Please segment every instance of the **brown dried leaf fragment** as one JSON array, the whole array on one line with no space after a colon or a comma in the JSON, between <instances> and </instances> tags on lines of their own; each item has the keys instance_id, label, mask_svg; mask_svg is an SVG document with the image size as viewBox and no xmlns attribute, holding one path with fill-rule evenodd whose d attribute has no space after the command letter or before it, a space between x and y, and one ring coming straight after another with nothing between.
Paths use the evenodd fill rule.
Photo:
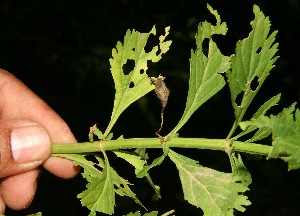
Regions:
<instances>
[{"instance_id":1,"label":"brown dried leaf fragment","mask_svg":"<svg viewBox=\"0 0 300 216\"><path fill-rule=\"evenodd\" d=\"M88 135L90 143L91 142L93 142L94 141L93 136L94 131L97 130L97 124L94 124L91 128L90 126L90 130Z\"/></svg>"},{"instance_id":2,"label":"brown dried leaf fragment","mask_svg":"<svg viewBox=\"0 0 300 216\"><path fill-rule=\"evenodd\" d=\"M161 125L159 129L156 133L157 134L161 131L163 124L163 118L164 110L167 104L170 91L167 87L164 81L166 78L162 76L160 76L156 79L151 78L152 83L155 84L155 92L158 98L161 102L162 106L161 115Z\"/></svg>"},{"instance_id":3,"label":"brown dried leaf fragment","mask_svg":"<svg viewBox=\"0 0 300 216\"><path fill-rule=\"evenodd\" d=\"M167 104L168 99L170 92L168 88L166 86L164 81L165 79L165 77L160 77L156 80L155 81L155 91L157 96L161 102L162 106L162 110L164 110Z\"/></svg>"}]
</instances>

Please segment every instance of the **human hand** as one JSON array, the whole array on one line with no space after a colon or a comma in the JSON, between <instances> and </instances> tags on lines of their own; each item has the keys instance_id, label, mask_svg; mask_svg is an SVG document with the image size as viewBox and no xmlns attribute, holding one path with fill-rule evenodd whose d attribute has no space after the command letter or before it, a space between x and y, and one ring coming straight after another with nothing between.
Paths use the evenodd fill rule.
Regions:
<instances>
[{"instance_id":1,"label":"human hand","mask_svg":"<svg viewBox=\"0 0 300 216\"><path fill-rule=\"evenodd\" d=\"M79 168L74 166L71 161L62 158L50 157L52 143L74 143L76 140L65 122L43 101L30 90L20 81L11 74L4 70L0 69L0 213L4 213L6 206L16 210L24 209L30 204L35 194L37 183L37 179L39 172L38 167L41 165L50 172L59 177L64 178L72 178L78 173Z\"/></svg>"}]
</instances>

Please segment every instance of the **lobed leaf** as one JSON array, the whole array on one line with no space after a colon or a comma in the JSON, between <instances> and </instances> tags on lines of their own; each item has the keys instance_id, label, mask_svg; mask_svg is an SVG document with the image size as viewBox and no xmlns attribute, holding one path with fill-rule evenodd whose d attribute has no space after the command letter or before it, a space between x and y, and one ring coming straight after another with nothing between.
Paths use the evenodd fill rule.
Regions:
<instances>
[{"instance_id":1,"label":"lobed leaf","mask_svg":"<svg viewBox=\"0 0 300 216\"><path fill-rule=\"evenodd\" d=\"M272 131L271 132L270 128L266 127L261 127L263 128L259 128L259 130L247 141L252 142L253 142L264 139L265 138L266 138L271 135Z\"/></svg>"},{"instance_id":2,"label":"lobed leaf","mask_svg":"<svg viewBox=\"0 0 300 216\"><path fill-rule=\"evenodd\" d=\"M77 196L81 201L82 205L87 207L90 211L89 216L96 216L96 212L102 212L110 215L114 213L115 197L114 187L111 167L110 166L106 154L104 153L105 162L102 172L97 172L97 176L91 176L88 184L87 185L87 189L81 193ZM95 157L99 161L103 160L97 156ZM86 169L83 170L86 172ZM84 177L87 175L86 173Z\"/></svg>"},{"instance_id":3,"label":"lobed leaf","mask_svg":"<svg viewBox=\"0 0 300 216\"><path fill-rule=\"evenodd\" d=\"M129 186L130 184L127 180L118 175L118 173L114 170L112 169L113 182L115 187L115 191L118 195L123 196L127 196L131 198L138 204L144 208L146 210L147 210L145 206L141 203L139 199L137 199L136 194L131 190Z\"/></svg>"},{"instance_id":4,"label":"lobed leaf","mask_svg":"<svg viewBox=\"0 0 300 216\"><path fill-rule=\"evenodd\" d=\"M134 30L132 31L128 30L124 38L124 43L118 42L116 48L112 50L112 58L110 59L111 71L114 81L116 90L113 109L110 122L104 134L106 136L108 135L111 129L122 112L131 104L149 92L154 89L154 87L147 74L147 61L158 62L161 58L162 54L166 53L171 45L171 41L164 41L169 32L169 27L165 28L165 35L160 36L158 46L155 46L148 54L144 49L148 39L151 34L156 35L156 30L154 26L149 33L141 33ZM124 66L129 60L134 61L134 68L127 74L124 73L123 68Z\"/></svg>"},{"instance_id":5,"label":"lobed leaf","mask_svg":"<svg viewBox=\"0 0 300 216\"><path fill-rule=\"evenodd\" d=\"M204 103L223 88L225 85L225 81L223 77L220 73L226 72L230 67L230 58L226 56L222 55L216 44L212 38L213 35L218 34L225 35L227 31L226 23L221 23L221 19L217 12L208 5L209 10L216 18L217 22L215 26L205 21L199 24L198 29L196 36L196 43L197 47L195 51L191 50L190 67L190 71L189 88L187 100L185 109L183 114L178 124L171 133L176 133L188 120L195 111ZM209 41L208 48L208 53L206 57L203 51L204 50L203 43L205 39Z\"/></svg>"},{"instance_id":6,"label":"lobed leaf","mask_svg":"<svg viewBox=\"0 0 300 216\"><path fill-rule=\"evenodd\" d=\"M248 187L252 182L251 174L250 173L243 163L241 155L238 152L236 158L235 153L233 153L229 156L232 158L233 164L232 163L234 177L239 181L245 186Z\"/></svg>"},{"instance_id":7,"label":"lobed leaf","mask_svg":"<svg viewBox=\"0 0 300 216\"><path fill-rule=\"evenodd\" d=\"M265 115L268 110L274 106L277 105L280 99L281 94L277 94L279 95L274 96L264 103L256 112L253 116L252 118L256 119L260 117L261 116ZM250 142L256 142L254 141L260 140L270 135L270 130L267 128L260 128L253 136L249 141ZM257 129L258 128L252 125L251 126L245 127L243 127L243 130L239 135L235 136L235 139L237 139ZM241 121L240 126L244 124Z\"/></svg>"},{"instance_id":8,"label":"lobed leaf","mask_svg":"<svg viewBox=\"0 0 300 216\"><path fill-rule=\"evenodd\" d=\"M249 189L241 183L239 183L240 179L232 174L220 172L212 169L200 166L198 162L169 150L169 157L175 164L178 170L184 194L184 198L191 204L196 206L202 209L205 216L233 215L233 210L236 209L240 211L244 211L246 206L251 204L247 197L241 194Z\"/></svg>"},{"instance_id":9,"label":"lobed leaf","mask_svg":"<svg viewBox=\"0 0 300 216\"><path fill-rule=\"evenodd\" d=\"M141 170L136 174L137 178L141 178L145 177L148 173L149 170L154 167L159 165L164 161L165 157L165 155L163 155L153 160L153 162L149 165L144 166L142 170Z\"/></svg>"},{"instance_id":10,"label":"lobed leaf","mask_svg":"<svg viewBox=\"0 0 300 216\"><path fill-rule=\"evenodd\" d=\"M281 158L289 164L289 170L298 169L300 168L300 112L298 109L294 112L295 108L295 104L288 108L283 110L280 114L276 115L271 115L270 117L262 116L257 119L253 119L247 122L244 122L244 126L253 126L259 128L268 127L272 132L272 136L273 140L272 142L273 148L269 154L267 158Z\"/></svg>"},{"instance_id":11,"label":"lobed leaf","mask_svg":"<svg viewBox=\"0 0 300 216\"><path fill-rule=\"evenodd\" d=\"M142 157L138 155L134 152L117 151L113 151L116 155L116 156L121 158L125 160L133 166L134 166L135 170L135 174L136 174L142 170L146 162L145 161Z\"/></svg>"},{"instance_id":12,"label":"lobed leaf","mask_svg":"<svg viewBox=\"0 0 300 216\"><path fill-rule=\"evenodd\" d=\"M236 123L234 127L234 131L242 119L245 113L253 99L269 74L270 70L274 67L274 63L279 58L275 55L277 51L278 43L274 43L277 31L275 31L270 34L270 23L269 18L264 16L264 15L260 10L258 6L254 5L253 9L255 18L251 23L252 29L248 37L237 43L235 54L230 61L232 61L231 70L227 73L228 81L230 89L232 105L234 109L236 119Z\"/></svg>"},{"instance_id":13,"label":"lobed leaf","mask_svg":"<svg viewBox=\"0 0 300 216\"><path fill-rule=\"evenodd\" d=\"M115 198L115 193L121 196L127 196L133 199L136 203L140 205L146 209L129 187L130 183L125 179L118 175L114 169L110 166L107 158L104 153L104 160L100 157L98 155L94 155L99 164L95 163L86 159L84 155L78 154L58 154L55 156L65 157L72 160L74 164L83 167L84 171L82 175L88 182L87 189L78 195L78 198L81 198L82 205L87 207L91 211L89 215L96 215L96 211L101 212L108 214L113 214L114 210Z\"/></svg>"},{"instance_id":14,"label":"lobed leaf","mask_svg":"<svg viewBox=\"0 0 300 216\"><path fill-rule=\"evenodd\" d=\"M169 147L167 143L164 143L163 150L163 155L153 160L151 164L149 165L144 166L142 170L141 170L137 173L136 174L137 178L142 178L148 175L148 171L153 168L153 167L158 166L163 162L168 153L169 149ZM177 134L174 135L177 136Z\"/></svg>"}]
</instances>

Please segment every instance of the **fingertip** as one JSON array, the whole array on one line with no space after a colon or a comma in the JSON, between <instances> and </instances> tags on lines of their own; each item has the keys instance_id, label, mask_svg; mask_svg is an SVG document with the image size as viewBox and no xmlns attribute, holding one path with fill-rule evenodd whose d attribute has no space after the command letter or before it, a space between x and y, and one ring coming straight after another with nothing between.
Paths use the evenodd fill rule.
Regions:
<instances>
[{"instance_id":1,"label":"fingertip","mask_svg":"<svg viewBox=\"0 0 300 216\"><path fill-rule=\"evenodd\" d=\"M72 178L78 174L80 170L80 166L75 166L71 160L64 158L54 157L52 156L45 161L43 165L45 169L46 169L53 174L61 178L67 179Z\"/></svg>"},{"instance_id":2,"label":"fingertip","mask_svg":"<svg viewBox=\"0 0 300 216\"><path fill-rule=\"evenodd\" d=\"M43 161L50 156L51 148L51 142L50 137L45 128L41 126L36 124L30 123L30 125L26 125L15 129L11 132L11 145L12 155L14 159L17 163L25 163L35 161Z\"/></svg>"},{"instance_id":3,"label":"fingertip","mask_svg":"<svg viewBox=\"0 0 300 216\"><path fill-rule=\"evenodd\" d=\"M51 152L51 140L49 135L45 128L38 124L34 122L26 120L12 120L7 119L3 120L0 120L0 139L1 143L0 148L1 155L0 156L0 178L14 175L28 171L34 169L43 163L49 156Z\"/></svg>"},{"instance_id":4,"label":"fingertip","mask_svg":"<svg viewBox=\"0 0 300 216\"><path fill-rule=\"evenodd\" d=\"M24 173L12 176L2 179L0 186L0 192L2 196L2 198L5 204L10 208L16 210L21 210L26 208L29 206L33 199L36 191L37 185L37 179L39 172L38 168Z\"/></svg>"}]
</instances>

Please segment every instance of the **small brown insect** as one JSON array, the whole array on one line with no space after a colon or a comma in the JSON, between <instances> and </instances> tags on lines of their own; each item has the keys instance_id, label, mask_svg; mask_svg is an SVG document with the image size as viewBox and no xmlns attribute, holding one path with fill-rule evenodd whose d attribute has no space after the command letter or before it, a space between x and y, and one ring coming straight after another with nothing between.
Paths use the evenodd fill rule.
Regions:
<instances>
[{"instance_id":1,"label":"small brown insect","mask_svg":"<svg viewBox=\"0 0 300 216\"><path fill-rule=\"evenodd\" d=\"M156 133L157 134L161 131L163 124L163 118L164 110L167 104L169 95L170 94L170 90L166 87L164 80L165 80L165 77L160 77L156 79L157 80L151 79L152 81L155 85L155 92L158 98L161 102L162 106L161 115L161 125L159 129Z\"/></svg>"}]
</instances>

